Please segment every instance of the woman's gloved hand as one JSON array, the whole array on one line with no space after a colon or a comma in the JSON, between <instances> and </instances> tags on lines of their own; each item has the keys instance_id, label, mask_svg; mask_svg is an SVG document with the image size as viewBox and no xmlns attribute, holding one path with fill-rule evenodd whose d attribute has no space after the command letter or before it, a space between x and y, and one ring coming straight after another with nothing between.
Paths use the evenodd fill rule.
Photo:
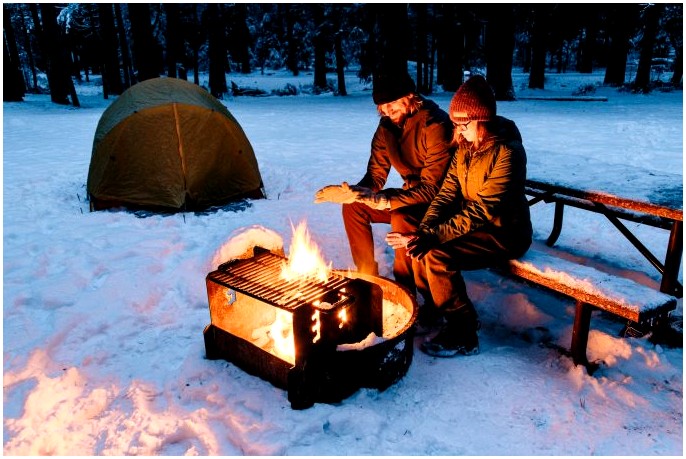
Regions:
<instances>
[{"instance_id":1,"label":"woman's gloved hand","mask_svg":"<svg viewBox=\"0 0 686 459\"><path fill-rule=\"evenodd\" d=\"M439 245L438 239L433 235L425 233L420 233L407 244L407 255L411 257L414 260L421 260L432 249Z\"/></svg>"}]
</instances>

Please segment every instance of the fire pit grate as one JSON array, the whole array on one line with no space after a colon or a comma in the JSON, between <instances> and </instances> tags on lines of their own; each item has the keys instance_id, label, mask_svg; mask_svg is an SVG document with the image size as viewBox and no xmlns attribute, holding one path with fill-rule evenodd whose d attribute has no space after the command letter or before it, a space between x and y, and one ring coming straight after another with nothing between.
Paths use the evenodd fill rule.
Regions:
<instances>
[{"instance_id":1,"label":"fire pit grate","mask_svg":"<svg viewBox=\"0 0 686 459\"><path fill-rule=\"evenodd\" d=\"M221 265L218 270L212 274L215 281L226 284L239 291L259 297L263 300L288 309L293 309L305 304L310 303L323 296L328 292L335 290L339 290L351 280L333 273L327 282L323 283L313 279L303 278L296 281L288 280L281 277L282 267L286 259L268 251L258 254L252 259Z\"/></svg>"}]
</instances>

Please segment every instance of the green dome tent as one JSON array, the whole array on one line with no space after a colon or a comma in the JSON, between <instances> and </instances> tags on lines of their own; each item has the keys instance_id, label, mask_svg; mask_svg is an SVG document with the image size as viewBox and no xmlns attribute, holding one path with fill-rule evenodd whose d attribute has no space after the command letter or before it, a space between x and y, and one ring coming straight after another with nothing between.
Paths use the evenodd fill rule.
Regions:
<instances>
[{"instance_id":1,"label":"green dome tent","mask_svg":"<svg viewBox=\"0 0 686 459\"><path fill-rule=\"evenodd\" d=\"M139 209L162 210L200 210L244 198L264 198L262 181L253 149L240 125L223 104L202 88L186 81L172 78L156 78L139 83L131 87L106 109L99 122L95 134L87 184L91 210L122 206Z\"/></svg>"}]
</instances>

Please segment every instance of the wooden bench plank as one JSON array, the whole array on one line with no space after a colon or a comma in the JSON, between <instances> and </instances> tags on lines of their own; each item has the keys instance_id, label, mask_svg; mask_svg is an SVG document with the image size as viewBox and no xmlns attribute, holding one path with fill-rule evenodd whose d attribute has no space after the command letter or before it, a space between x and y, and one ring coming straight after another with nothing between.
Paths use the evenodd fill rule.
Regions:
<instances>
[{"instance_id":1,"label":"wooden bench plank","mask_svg":"<svg viewBox=\"0 0 686 459\"><path fill-rule=\"evenodd\" d=\"M640 324L645 323L649 324L658 317L666 317L668 313L676 308L676 298L645 286L629 279L605 273L589 266L581 265L532 248L523 257L509 262L506 269L510 274L576 299L576 308L572 334L571 353L575 365L585 365L590 375L597 368L596 364L589 363L586 353L587 343L590 326L592 308L595 307Z\"/></svg>"},{"instance_id":2,"label":"wooden bench plank","mask_svg":"<svg viewBox=\"0 0 686 459\"><path fill-rule=\"evenodd\" d=\"M528 188L533 189L537 189L542 191L556 193L592 202L596 202L615 207L627 209L677 221L683 221L683 210L675 206L681 207L682 203L672 202L670 201L669 205L631 199L627 199L622 197L599 191L583 191L561 185L553 185L532 179L528 179L526 183Z\"/></svg>"},{"instance_id":3,"label":"wooden bench plank","mask_svg":"<svg viewBox=\"0 0 686 459\"><path fill-rule=\"evenodd\" d=\"M661 198L653 196L654 202L625 198L598 192L573 189L565 186L532 180L527 180L525 193L531 197L528 205L532 206L540 202L554 203L555 207L553 226L546 244L552 247L561 233L565 205L591 211L605 216L630 243L655 267L662 276L660 291L681 298L683 294L683 288L678 279L683 249L683 214L681 200L682 192L677 193L675 189L682 190L681 186L663 193L657 193ZM671 232L664 264L619 220L621 219L664 229ZM674 197L679 195L678 202Z\"/></svg>"},{"instance_id":4,"label":"wooden bench plank","mask_svg":"<svg viewBox=\"0 0 686 459\"><path fill-rule=\"evenodd\" d=\"M519 259L510 261L509 268L513 274L630 320L641 323L664 310L673 310L676 306L676 298L645 286L628 279L605 273L588 266L583 266L531 248L524 256Z\"/></svg>"},{"instance_id":5,"label":"wooden bench plank","mask_svg":"<svg viewBox=\"0 0 686 459\"><path fill-rule=\"evenodd\" d=\"M526 186L525 193L533 198L530 202L530 206L541 201L548 203L553 202L557 202L577 208L601 214L603 214L602 210L598 208L598 206L587 200L555 193L551 191L547 191L532 187ZM647 214L610 206L605 208L608 213L624 220L647 225L667 230L672 228L673 220L651 214Z\"/></svg>"}]
</instances>

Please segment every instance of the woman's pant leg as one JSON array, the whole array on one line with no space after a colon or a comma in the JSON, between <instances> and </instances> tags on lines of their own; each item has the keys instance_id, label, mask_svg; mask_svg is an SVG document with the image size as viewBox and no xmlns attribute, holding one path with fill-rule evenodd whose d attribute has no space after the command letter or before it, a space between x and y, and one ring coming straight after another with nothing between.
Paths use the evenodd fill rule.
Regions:
<instances>
[{"instance_id":1,"label":"woman's pant leg","mask_svg":"<svg viewBox=\"0 0 686 459\"><path fill-rule=\"evenodd\" d=\"M406 206L408 207L399 208L391 212L391 231L406 234L415 233L421 220L426 212L427 206ZM412 259L406 255L406 248L395 249L393 271L395 280L399 283L407 288L412 294L416 294L416 289L415 278Z\"/></svg>"},{"instance_id":2,"label":"woman's pant leg","mask_svg":"<svg viewBox=\"0 0 686 459\"><path fill-rule=\"evenodd\" d=\"M415 263L416 280L418 290L426 298L431 298L438 309L446 313L456 311L467 305L471 305L461 271L480 269L495 265L512 257L510 252L504 247L493 234L483 231L478 231L468 235L455 239L429 251L421 261Z\"/></svg>"}]
</instances>

